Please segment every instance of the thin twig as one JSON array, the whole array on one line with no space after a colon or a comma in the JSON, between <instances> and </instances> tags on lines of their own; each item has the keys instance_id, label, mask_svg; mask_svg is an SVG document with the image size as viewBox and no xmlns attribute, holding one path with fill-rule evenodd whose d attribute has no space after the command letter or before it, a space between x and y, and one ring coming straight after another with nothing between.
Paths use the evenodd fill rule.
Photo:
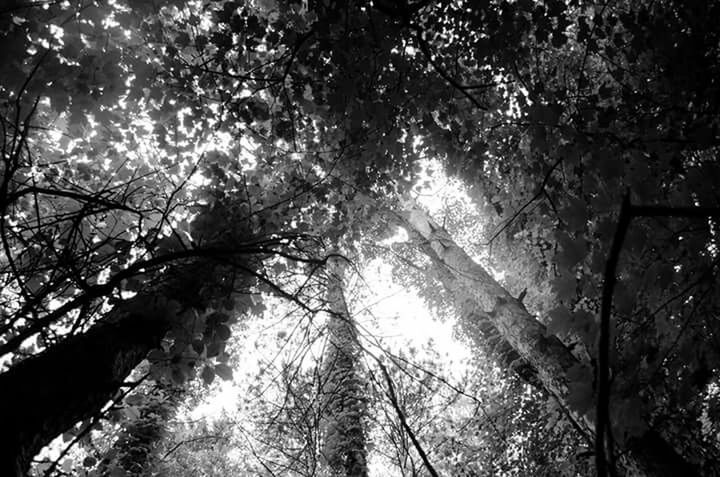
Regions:
<instances>
[{"instance_id":1,"label":"thin twig","mask_svg":"<svg viewBox=\"0 0 720 477\"><path fill-rule=\"evenodd\" d=\"M562 161L564 159L560 158L555 162L547 172L535 195L529 200L517 211L505 223L484 245L486 246L491 244L502 232L508 228L521 213L542 195L546 193L545 188L553 172ZM553 209L556 207L551 203Z\"/></svg>"},{"instance_id":2,"label":"thin twig","mask_svg":"<svg viewBox=\"0 0 720 477\"><path fill-rule=\"evenodd\" d=\"M440 76L455 89L468 99L479 109L483 111L488 111L488 108L480 103L468 90L477 89L475 85L469 87L461 84L451 76L438 64L434 61L427 41L423 38L419 27L415 26L416 34L415 36L419 46L427 61Z\"/></svg>"}]
</instances>

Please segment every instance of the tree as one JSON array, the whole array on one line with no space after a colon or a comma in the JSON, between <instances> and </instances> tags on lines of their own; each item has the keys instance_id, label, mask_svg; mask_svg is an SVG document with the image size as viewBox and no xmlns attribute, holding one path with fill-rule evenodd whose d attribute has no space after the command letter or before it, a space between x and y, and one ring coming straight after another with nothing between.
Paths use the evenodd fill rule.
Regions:
<instances>
[{"instance_id":1,"label":"tree","mask_svg":"<svg viewBox=\"0 0 720 477\"><path fill-rule=\"evenodd\" d=\"M191 267L175 276L178 281L152 291L150 295L141 294L117 306L108 317L94 325L85 333L70 337L31 358L27 358L2 375L0 381L18 392L2 397L8 425L2 442L15 451L8 454L7 468L18 474L25 473L31 457L54 437L78 421L89 418L101 410L123 383L124 379L147 355L149 351L160 348L162 340L172 331L172 347L159 353L155 359L179 382L184 381L202 354L210 358L221 355L224 341L228 338L225 323L230 317L221 313L212 314L202 317L187 304L183 310L182 296L194 300L203 293L204 277L207 272L216 280L221 277L219 268L229 266L227 261L224 266L204 268ZM27 383L42 383L41 388L29 387ZM65 370L74 370L69 381ZM191 283L197 283L197 289L188 288ZM231 284L233 290L238 284L235 279ZM194 338L199 331L201 339ZM228 258L227 253L218 256Z\"/></svg>"},{"instance_id":2,"label":"tree","mask_svg":"<svg viewBox=\"0 0 720 477\"><path fill-rule=\"evenodd\" d=\"M131 97L145 86L141 81L129 91L119 91L97 75L92 87L78 83L48 87L47 77L65 82L77 66L84 75L94 63L101 60L107 78L121 79L116 70L133 67L122 53L125 31L103 28L104 15L114 15L141 38L136 10L101 10L97 5L75 11L74 6L54 5L37 18L27 14L35 7L20 4L3 17L3 29L18 51L30 51L30 57L19 56L6 64L25 73L21 83L4 82L3 150L2 215L4 302L1 354L11 355L12 367L0 377L3 385L18 391L2 397L8 425L1 440L5 446L3 469L8 475L25 474L33 456L56 435L101 411L122 385L126 376L155 348L155 366L179 381L185 380L199 360L223 358L223 345L228 336L228 307L237 312L260 305L246 296L235 306L236 293L251 293L260 282L282 294L281 288L263 276L263 263L303 234L274 233L268 221L278 209L278 197L269 189L265 208L261 194L254 194L244 205L233 200L232 212L222 190L231 168L217 168L223 157L217 151L207 166L185 162L168 163L168 151L179 161L190 143L178 138L150 160L137 153L138 141L148 137L132 122L145 113L115 104L116 99ZM198 168L222 176L204 192L188 183ZM96 41L108 33L113 38L103 52ZM133 143L123 147L118 140L134 133ZM36 124L58 123L55 130L37 128ZM100 125L82 116L89 111ZM56 39L62 31L69 33L63 42ZM59 143L51 139L54 132L61 134ZM136 161L121 157L124 151ZM84 139L71 135L86 132ZM32 57L39 48L45 53Z\"/></svg>"},{"instance_id":3,"label":"tree","mask_svg":"<svg viewBox=\"0 0 720 477\"><path fill-rule=\"evenodd\" d=\"M553 396L575 413L575 423L584 428L592 424L581 410L587 405L576 395L586 393L591 384L592 375L586 365L577 360L559 339L547 335L545 327L532 316L521 302L506 291L487 272L456 245L445 231L435 223L420 209L414 207L406 213L401 213L402 224L410 229L424 244L436 266L444 267L446 273L439 274L448 290L454 290L460 303L467 302L478 311L469 317L482 321L487 320L496 328L513 349L537 371L537 379L548 394ZM629 440L628 445L630 456L643 471L652 475L693 475L697 470L680 456L655 432L648 430L638 438ZM472 338L484 338L476 335Z\"/></svg>"},{"instance_id":4,"label":"tree","mask_svg":"<svg viewBox=\"0 0 720 477\"><path fill-rule=\"evenodd\" d=\"M484 357L474 357L457 380L449 380L442 375L448 372L437 352L430 352L421 360L422 351L415 355L385 354L399 404L418 440L422 443L439 475L488 476L501 474L512 475L583 475L589 473L591 467L587 451L587 441L568 424L561 410L551 408L546 400L516 378L506 378L507 371L496 366ZM416 475L422 469L422 463L393 409L385 409L387 419L376 423L375 427L382 430L376 444L377 451L386 455L400 475ZM376 403L379 408L374 414L378 416L384 415Z\"/></svg>"},{"instance_id":5,"label":"tree","mask_svg":"<svg viewBox=\"0 0 720 477\"><path fill-rule=\"evenodd\" d=\"M325 359L323 401L323 412L324 446L323 455L333 475L368 476L366 448L366 401L364 381L362 374L358 333L345 301L343 290L343 280L345 264L336 261L329 272L327 290L330 317L327 325L328 333L328 345Z\"/></svg>"},{"instance_id":6,"label":"tree","mask_svg":"<svg viewBox=\"0 0 720 477\"><path fill-rule=\"evenodd\" d=\"M460 288L482 305L469 315L489 319L498 296L514 327L479 328L505 337L499 352L528 377L537 376L552 393L567 397L570 384L585 392L575 407L597 409L597 462L602 474L614 456L654 429L670 444L646 440L645 465L671 447L708 474L718 461L714 391L718 370L717 207L717 21L720 11L717 5L674 1L606 2L430 2L381 1L289 3L284 9L275 2L125 2L8 3L0 12L4 49L0 77L3 137L0 229L3 321L0 331L0 351L7 361L0 382L27 391L3 401L9 421L7 473L23 472L33 454L55 434L100 411L151 348L164 347L154 356L174 366L155 366L182 382L200 360L222 356L229 317L259 305L257 294L269 291L301 302L307 298L300 275L313 276L324 263L322 242L349 251L392 233L380 214L411 196L430 159L468 185L476 205L488 218L487 244L502 253L523 252L524 266L506 273L509 283L529 282L525 309L534 306L545 327L483 273L486 297L466 284ZM56 404L31 419L28 404L39 395ZM567 375L578 361L590 362L595 357L595 389L586 369ZM61 389L61 370L77 370L74 390ZM45 382L50 394L36 394L25 384ZM446 269L438 276L462 284L463 278Z\"/></svg>"}]
</instances>

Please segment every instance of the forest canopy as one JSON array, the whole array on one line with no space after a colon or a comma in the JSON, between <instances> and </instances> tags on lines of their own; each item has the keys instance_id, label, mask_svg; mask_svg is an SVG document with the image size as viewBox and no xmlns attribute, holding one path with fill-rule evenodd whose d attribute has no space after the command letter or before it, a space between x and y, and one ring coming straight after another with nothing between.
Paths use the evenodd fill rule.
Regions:
<instances>
[{"instance_id":1,"label":"forest canopy","mask_svg":"<svg viewBox=\"0 0 720 477\"><path fill-rule=\"evenodd\" d=\"M9 475L542 475L717 475L720 462L720 313L718 221L720 214L720 6L712 2L671 0L303 1L259 0L9 0L0 5L0 120L2 175L0 181L0 475ZM393 348L379 335L384 319L362 320L373 298L366 280L374 266L453 328L455 338L472 352L455 378L437 346ZM211 424L184 424L177 416L250 368L249 331L281 322L274 339L255 347L285 357L244 389L244 405L257 416L251 424L230 418ZM438 184L451 191L442 201Z\"/></svg>"}]
</instances>

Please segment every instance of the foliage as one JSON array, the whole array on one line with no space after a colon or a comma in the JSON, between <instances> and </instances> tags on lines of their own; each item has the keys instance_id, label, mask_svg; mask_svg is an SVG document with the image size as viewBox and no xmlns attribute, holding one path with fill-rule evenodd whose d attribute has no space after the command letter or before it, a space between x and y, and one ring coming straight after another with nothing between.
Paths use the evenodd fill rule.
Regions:
<instances>
[{"instance_id":1,"label":"foliage","mask_svg":"<svg viewBox=\"0 0 720 477\"><path fill-rule=\"evenodd\" d=\"M589 468L587 445L570 426L561 410L539 397L533 389L513 379L505 379L504 372L487 361L473 359L459 378L447 379L439 365L442 361L435 351L428 346L428 350L418 351L416 356L388 355L393 367L392 374L402 408L419 437L426 445L428 452L440 475L486 476L497 475L585 475ZM412 475L419 472L422 465L398 421L395 411L379 403L377 416L383 416L377 424L377 447L387 460L404 475Z\"/></svg>"},{"instance_id":2,"label":"foliage","mask_svg":"<svg viewBox=\"0 0 720 477\"><path fill-rule=\"evenodd\" d=\"M366 260L387 253L375 245L395 232L382 213L423 188L431 159L470 190L473 209L450 214L448 226L466 247L502 273L503 283L516 295L527 289L524 305L596 372L597 376L569 376L576 409L585 412L604 405L596 390L611 385L609 422L619 448L650 426L659 429L688 459L710 475L718 460L718 244L718 25L719 5L675 0L596 2L581 0L449 2L379 0L374 2L179 1L98 1L9 2L0 9L0 120L2 125L0 352L3 370L11 370L30 357L41 356L125 313L150 312L169 325L161 346L149 355L152 378L183 384L199 374L205 382L232 377L225 346L236 318L261 313L268 295L287 297L310 314L319 308L317 274L330 250ZM641 211L629 221L614 277L606 276L623 197ZM424 273L408 277L438 308L448 308ZM613 331L608 360L600 346L602 308ZM397 273L408 275L406 263L426 264L396 247ZM617 280L611 311L601 292L611 278ZM297 390L298 407L311 407L313 388ZM532 409L522 423L527 426L542 413ZM538 429L517 431L537 440ZM613 380L600 379L609 368Z\"/></svg>"}]
</instances>

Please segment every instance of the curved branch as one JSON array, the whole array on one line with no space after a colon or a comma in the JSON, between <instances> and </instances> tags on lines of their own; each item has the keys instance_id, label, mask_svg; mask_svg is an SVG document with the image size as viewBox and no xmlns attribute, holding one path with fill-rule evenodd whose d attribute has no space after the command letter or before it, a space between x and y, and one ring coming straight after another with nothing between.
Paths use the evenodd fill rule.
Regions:
<instances>
[{"instance_id":1,"label":"curved branch","mask_svg":"<svg viewBox=\"0 0 720 477\"><path fill-rule=\"evenodd\" d=\"M616 282L616 273L617 263L631 218L629 194L626 194L623 200L615 234L605 269L602 293L600 327L598 342L598 367L597 371L598 397L596 412L596 429L595 450L596 466L599 477L605 477L609 473L614 474L614 470L609 466L605 446L605 431L611 432L609 418L609 406L610 392L609 369L610 320L613 293Z\"/></svg>"},{"instance_id":2,"label":"curved branch","mask_svg":"<svg viewBox=\"0 0 720 477\"><path fill-rule=\"evenodd\" d=\"M228 248L222 248L204 247L172 252L134 263L114 275L104 284L91 286L86 292L69 301L41 318L36 320L28 327L22 330L15 336L0 345L0 357L5 355L15 350L27 339L40 331L73 310L94 300L110 293L125 279L131 278L147 269L167 265L180 260L195 258L226 258L239 255L263 254L276 255L295 261L316 264L323 263L333 255L329 255L322 260L303 258L270 248L258 247ZM267 278L247 268L233 264L273 287L284 297L298 302L294 297L270 282Z\"/></svg>"},{"instance_id":3,"label":"curved branch","mask_svg":"<svg viewBox=\"0 0 720 477\"><path fill-rule=\"evenodd\" d=\"M615 471L610 464L606 452L606 429L608 436L608 452L612 457L611 430L609 416L610 386L609 377L610 319L612 308L613 291L617 281L616 274L618 263L627 231L633 218L638 217L670 217L699 218L716 217L720 216L720 207L700 207L635 206L631 204L628 192L623 199L613 240L604 273L598 343L597 375L598 391L598 398L596 410L596 438L595 443L596 465L599 476L614 475Z\"/></svg>"}]
</instances>

